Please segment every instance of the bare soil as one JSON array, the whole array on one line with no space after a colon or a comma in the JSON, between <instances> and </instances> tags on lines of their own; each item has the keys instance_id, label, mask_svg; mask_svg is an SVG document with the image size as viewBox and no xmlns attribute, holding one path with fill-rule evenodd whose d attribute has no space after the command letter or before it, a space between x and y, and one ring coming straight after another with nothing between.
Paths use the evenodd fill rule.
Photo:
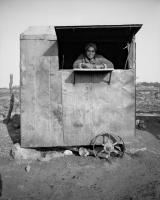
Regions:
<instances>
[{"instance_id":1,"label":"bare soil","mask_svg":"<svg viewBox=\"0 0 160 200\"><path fill-rule=\"evenodd\" d=\"M91 199L100 200L160 200L160 139L160 117L142 117L146 124L146 130L136 130L136 138L129 141L126 145L128 149L140 149L145 147L147 149L131 154L125 154L123 158L114 158L109 162L105 160L89 156L87 157L82 157L74 155L57 158L55 158L48 162L25 160L18 161L11 158L9 152L13 144L13 138L16 139L16 134L11 138L6 125L1 122L0 125L1 134L0 143L0 151L1 155L0 160L0 200L15 200L26 199L28 200L33 199L38 200L42 199L67 200L87 200ZM30 169L27 173L26 167L29 165ZM11 131L11 122L9 125Z\"/></svg>"}]
</instances>

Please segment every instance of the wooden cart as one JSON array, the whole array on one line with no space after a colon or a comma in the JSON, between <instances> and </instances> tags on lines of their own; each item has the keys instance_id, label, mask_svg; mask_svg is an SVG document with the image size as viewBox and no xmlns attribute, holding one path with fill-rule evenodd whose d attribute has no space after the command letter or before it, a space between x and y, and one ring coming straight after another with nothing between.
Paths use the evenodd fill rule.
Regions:
<instances>
[{"instance_id":1,"label":"wooden cart","mask_svg":"<svg viewBox=\"0 0 160 200\"><path fill-rule=\"evenodd\" d=\"M135 72L136 58L135 35L142 25L136 25L77 26L47 27L31 27L26 31L20 35L20 74L21 96L21 143L22 147L44 147L63 146L88 145L93 138L98 134L104 131L118 135L124 139L135 136ZM98 48L98 53L111 60L114 65L114 70L77 70L73 70L73 61L83 52L84 45L89 42L93 42L97 44Z\"/></svg>"}]
</instances>

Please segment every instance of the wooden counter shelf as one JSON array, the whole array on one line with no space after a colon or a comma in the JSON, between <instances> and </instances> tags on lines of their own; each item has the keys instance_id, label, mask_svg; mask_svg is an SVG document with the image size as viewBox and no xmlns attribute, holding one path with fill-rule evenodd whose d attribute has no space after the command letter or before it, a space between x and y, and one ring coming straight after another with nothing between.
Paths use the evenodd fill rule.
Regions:
<instances>
[{"instance_id":1,"label":"wooden counter shelf","mask_svg":"<svg viewBox=\"0 0 160 200\"><path fill-rule=\"evenodd\" d=\"M84 68L75 68L74 70L73 68L74 74L74 85L75 83L75 73L86 72L86 73L93 72L100 72L104 73L102 72L107 73L105 72L109 73L108 72L110 73L108 84L110 84L112 72L114 69L114 68L100 69L90 69L86 68L88 69Z\"/></svg>"}]
</instances>

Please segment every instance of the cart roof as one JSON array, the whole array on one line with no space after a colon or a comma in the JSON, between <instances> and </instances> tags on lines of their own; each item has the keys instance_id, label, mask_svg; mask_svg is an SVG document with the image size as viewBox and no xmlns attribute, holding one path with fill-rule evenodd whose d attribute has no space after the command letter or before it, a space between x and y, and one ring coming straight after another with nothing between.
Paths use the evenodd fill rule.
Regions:
<instances>
[{"instance_id":1,"label":"cart roof","mask_svg":"<svg viewBox=\"0 0 160 200\"><path fill-rule=\"evenodd\" d=\"M82 41L88 40L88 38L91 40L108 41L127 40L131 39L139 30L142 26L142 24L127 24L123 25L96 25L76 26L30 26L27 30L23 32L20 36L21 39L41 39L58 40L56 39L63 41L74 41L84 40Z\"/></svg>"},{"instance_id":2,"label":"cart roof","mask_svg":"<svg viewBox=\"0 0 160 200\"><path fill-rule=\"evenodd\" d=\"M82 40L88 40L89 37L92 41L93 40L97 39L101 41L118 40L130 40L139 30L142 26L142 24L129 24L127 25L101 25L81 26L55 26L55 29L58 39L62 41L66 41L71 40L71 41Z\"/></svg>"}]
</instances>

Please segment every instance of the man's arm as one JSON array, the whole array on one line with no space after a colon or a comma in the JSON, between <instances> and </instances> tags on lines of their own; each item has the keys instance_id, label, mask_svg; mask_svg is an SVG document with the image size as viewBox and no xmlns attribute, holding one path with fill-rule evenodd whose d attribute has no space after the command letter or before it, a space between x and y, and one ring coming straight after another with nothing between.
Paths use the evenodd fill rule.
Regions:
<instances>
[{"instance_id":1,"label":"man's arm","mask_svg":"<svg viewBox=\"0 0 160 200\"><path fill-rule=\"evenodd\" d=\"M83 69L87 68L86 69L94 68L93 64L87 63L83 63L83 56L81 56L83 55L79 56L77 60L73 63L73 68L85 68Z\"/></svg>"},{"instance_id":2,"label":"man's arm","mask_svg":"<svg viewBox=\"0 0 160 200\"><path fill-rule=\"evenodd\" d=\"M74 61L73 66L73 68L81 68L83 57L83 55L81 55Z\"/></svg>"},{"instance_id":3,"label":"man's arm","mask_svg":"<svg viewBox=\"0 0 160 200\"><path fill-rule=\"evenodd\" d=\"M101 69L110 68L114 68L114 66L112 62L100 55L99 54L97 58L98 60L98 64L96 66Z\"/></svg>"},{"instance_id":4,"label":"man's arm","mask_svg":"<svg viewBox=\"0 0 160 200\"><path fill-rule=\"evenodd\" d=\"M91 69L94 68L94 65L89 63L81 63L80 67L83 68Z\"/></svg>"}]
</instances>

